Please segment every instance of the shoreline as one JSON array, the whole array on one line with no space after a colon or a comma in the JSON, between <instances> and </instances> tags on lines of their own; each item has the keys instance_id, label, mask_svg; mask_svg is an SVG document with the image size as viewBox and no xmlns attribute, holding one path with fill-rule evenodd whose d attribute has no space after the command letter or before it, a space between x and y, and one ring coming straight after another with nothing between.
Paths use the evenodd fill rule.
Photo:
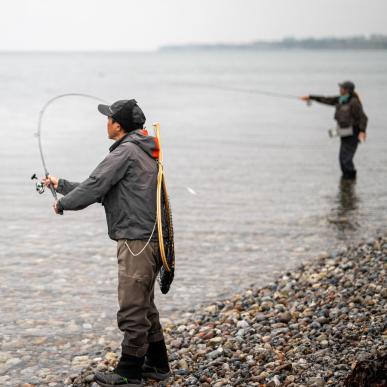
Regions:
<instances>
[{"instance_id":1,"label":"shoreline","mask_svg":"<svg viewBox=\"0 0 387 387\"><path fill-rule=\"evenodd\" d=\"M361 368L362 362L385 359L387 347L386 312L387 289L385 283L387 263L387 235L369 242L347 247L346 251L309 261L290 272L285 273L275 281L262 288L251 287L231 298L207 305L197 307L193 313L186 313L183 319L163 326L171 364L174 375L164 386L255 386L266 387L287 386L291 387L328 386L363 386L359 384L345 384L354 367ZM93 373L96 369L105 370L114 366L119 356L119 348L105 348L99 352L84 358L84 367L79 375L70 377L65 381L65 385L75 387L97 386L93 381ZM374 386L369 379L367 387ZM147 386L156 385L148 382Z\"/></svg>"}]
</instances>

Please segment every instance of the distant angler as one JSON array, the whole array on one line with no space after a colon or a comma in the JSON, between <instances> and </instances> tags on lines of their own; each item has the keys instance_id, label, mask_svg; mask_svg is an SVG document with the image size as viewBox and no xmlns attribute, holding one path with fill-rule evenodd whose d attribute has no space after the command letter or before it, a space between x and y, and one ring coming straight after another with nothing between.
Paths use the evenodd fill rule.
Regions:
<instances>
[{"instance_id":1,"label":"distant angler","mask_svg":"<svg viewBox=\"0 0 387 387\"><path fill-rule=\"evenodd\" d=\"M355 90L355 84L351 81L346 81L339 84L339 95L330 97L311 95L299 98L304 101L316 101L323 104L335 106L335 111L334 118L337 123L337 127L329 131L331 137L336 136L340 137L340 146L339 157L340 165L344 179L355 180L357 173L353 160L359 143L366 141L366 131L368 122L368 118L363 109L361 101Z\"/></svg>"}]
</instances>

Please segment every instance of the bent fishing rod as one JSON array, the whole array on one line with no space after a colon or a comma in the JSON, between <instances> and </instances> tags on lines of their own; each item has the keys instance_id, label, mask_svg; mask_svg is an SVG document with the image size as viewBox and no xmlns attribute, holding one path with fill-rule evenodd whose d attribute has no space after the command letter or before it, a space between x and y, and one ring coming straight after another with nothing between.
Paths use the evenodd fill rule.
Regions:
<instances>
[{"instance_id":1,"label":"bent fishing rod","mask_svg":"<svg viewBox=\"0 0 387 387\"><path fill-rule=\"evenodd\" d=\"M65 93L56 96L48 100L43 106L39 113L38 121L37 126L37 131L35 134L38 140L38 144L40 156L44 172L46 179L48 179L49 175L48 169L46 163L42 143L42 130L43 118L46 111L49 106L56 101L63 98L68 97L83 97L95 100L101 102L106 103L103 99L92 95L81 93ZM35 172L31 177L31 180L36 180L35 186L36 190L39 194L43 194L45 190L44 183L40 182ZM55 189L51 183L48 186L50 190L52 195L56 201L58 200L57 193ZM63 210L59 213L63 216Z\"/></svg>"}]
</instances>

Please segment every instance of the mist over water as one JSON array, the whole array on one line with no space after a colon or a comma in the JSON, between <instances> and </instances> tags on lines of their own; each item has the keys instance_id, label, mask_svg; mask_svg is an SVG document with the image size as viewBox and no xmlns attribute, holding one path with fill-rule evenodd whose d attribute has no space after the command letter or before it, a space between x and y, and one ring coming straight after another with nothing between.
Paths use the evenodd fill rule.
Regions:
<instances>
[{"instance_id":1,"label":"mist over water","mask_svg":"<svg viewBox=\"0 0 387 387\"><path fill-rule=\"evenodd\" d=\"M54 216L51 193L38 196L29 177L34 173L43 174L35 134L39 110L50 97L67 92L85 92L113 102L118 99L135 98L146 114L148 130L153 122L160 121L166 171L174 218L177 266L176 279L168 297L157 295L162 317L180 315L197 304L227 296L251 284L264 285L276 275L322 253L335 251L350 242L368 238L385 229L386 220L387 118L387 54L383 52L330 52L326 51L214 52L205 53L101 54L0 54L0 166L0 218L1 300L0 329L5 338L15 335L28 348L31 338L45 336L50 339L42 347L44 351L58 340L65 340L77 347L76 341L86 335L84 326L91 323L94 336L111 334L105 329L115 325L116 299L116 245L107 236L103 206L96 204L81 212L67 213L62 217ZM57 102L48 109L43 126L42 140L50 174L82 182L106 154L111 143L106 139L106 119L96 111L96 102L80 98L69 98ZM359 147L355 160L359 176L355 185L341 185L338 161L338 139L328 139L327 130L334 126L332 108L314 104L310 108L300 101L269 97L200 86L206 83L249 89L255 88L298 95L313 94L336 94L338 82L347 79L355 80L369 118L369 141ZM193 189L198 194L193 196L186 187Z\"/></svg>"}]
</instances>

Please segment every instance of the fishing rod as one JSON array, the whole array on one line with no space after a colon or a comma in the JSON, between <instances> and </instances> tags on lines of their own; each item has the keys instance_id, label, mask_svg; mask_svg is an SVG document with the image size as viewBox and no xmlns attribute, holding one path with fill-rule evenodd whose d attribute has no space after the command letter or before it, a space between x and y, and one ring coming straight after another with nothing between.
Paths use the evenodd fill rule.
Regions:
<instances>
[{"instance_id":1,"label":"fishing rod","mask_svg":"<svg viewBox=\"0 0 387 387\"><path fill-rule=\"evenodd\" d=\"M197 87L202 87L230 91L245 93L252 94L257 94L271 97L289 99L299 99L299 96L294 95L286 93L276 92L260 89L243 88L230 86L226 86L212 83L206 83L184 82L173 82L174 84L190 86Z\"/></svg>"},{"instance_id":2,"label":"fishing rod","mask_svg":"<svg viewBox=\"0 0 387 387\"><path fill-rule=\"evenodd\" d=\"M48 179L49 175L48 169L46 163L43 151L42 140L41 142L42 134L42 128L43 118L46 111L49 106L56 101L63 98L70 97L83 97L99 101L105 103L103 99L89 94L81 93L65 93L56 96L48 100L43 106L39 113L38 121L37 126L37 131L35 134L38 140L38 144L40 156L44 172L46 179ZM39 194L43 194L45 190L45 186L37 177L36 172L31 176L31 180L36 180L35 186L36 190ZM56 202L58 199L57 194L51 182L48 186ZM63 215L63 211L59 214Z\"/></svg>"}]
</instances>

